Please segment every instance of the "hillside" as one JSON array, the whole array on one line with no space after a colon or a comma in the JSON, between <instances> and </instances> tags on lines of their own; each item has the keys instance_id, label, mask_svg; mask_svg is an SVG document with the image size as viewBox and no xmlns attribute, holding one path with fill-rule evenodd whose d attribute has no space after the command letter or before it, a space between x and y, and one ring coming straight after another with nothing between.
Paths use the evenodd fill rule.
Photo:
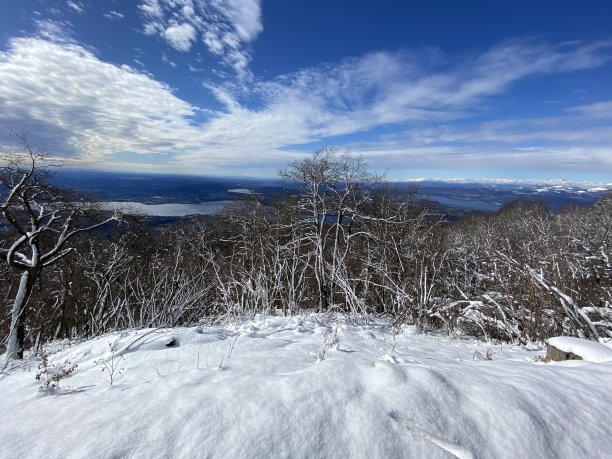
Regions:
<instances>
[{"instance_id":1,"label":"hillside","mask_svg":"<svg viewBox=\"0 0 612 459\"><path fill-rule=\"evenodd\" d=\"M472 457L521 458L604 457L612 448L612 438L609 434L609 413L612 402L612 362L590 363L585 361L542 363L543 347L511 345L493 346L481 340L424 333L409 325L396 330L381 321L352 324L318 315L288 318L257 316L254 320L225 325L131 331L109 334L81 343L55 342L48 347L49 362L78 364L71 377L61 380L56 390L39 390L40 382L35 379L39 359L28 359L0 380L0 411L6 415L0 434L0 458L193 457L284 457L288 458L327 457ZM112 388L100 358L110 364L111 358L118 364ZM109 343L116 343L116 353L109 352Z\"/></svg>"}]
</instances>

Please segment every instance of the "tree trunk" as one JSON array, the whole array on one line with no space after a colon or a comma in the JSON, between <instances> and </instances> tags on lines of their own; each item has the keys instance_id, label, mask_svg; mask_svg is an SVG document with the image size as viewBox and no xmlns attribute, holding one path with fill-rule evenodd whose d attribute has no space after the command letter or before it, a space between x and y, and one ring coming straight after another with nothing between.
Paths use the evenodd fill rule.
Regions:
<instances>
[{"instance_id":1,"label":"tree trunk","mask_svg":"<svg viewBox=\"0 0 612 459\"><path fill-rule=\"evenodd\" d=\"M25 308L32 292L36 276L28 270L22 272L18 289L11 312L11 323L7 348L7 359L23 359L25 333Z\"/></svg>"}]
</instances>

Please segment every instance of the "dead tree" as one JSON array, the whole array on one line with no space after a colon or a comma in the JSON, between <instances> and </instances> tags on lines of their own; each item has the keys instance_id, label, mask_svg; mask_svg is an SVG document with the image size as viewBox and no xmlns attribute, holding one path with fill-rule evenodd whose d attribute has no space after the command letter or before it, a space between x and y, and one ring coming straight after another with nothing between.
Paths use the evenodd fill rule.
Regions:
<instances>
[{"instance_id":1,"label":"dead tree","mask_svg":"<svg viewBox=\"0 0 612 459\"><path fill-rule=\"evenodd\" d=\"M382 178L368 170L360 158L352 156L346 151L341 153L336 148L326 147L316 152L311 156L299 161L291 162L288 169L279 172L280 176L299 188L301 193L295 211L299 219L307 223L307 231L305 237L312 248L312 258L315 278L317 283L320 309L327 310L334 301L336 286L345 291L346 282L338 282L342 276L341 264L346 260L350 247L351 239L356 236L352 232L353 222L360 216L361 208L369 199L369 193L363 191L371 189Z\"/></svg>"},{"instance_id":2,"label":"dead tree","mask_svg":"<svg viewBox=\"0 0 612 459\"><path fill-rule=\"evenodd\" d=\"M7 359L23 358L26 308L36 282L47 268L75 250L67 244L77 234L97 228L117 218L116 214L99 222L79 225L86 208L66 202L59 191L47 184L49 169L45 162L46 154L44 150L34 150L24 133L14 133L18 139L22 151L7 153L0 171L0 184L3 188L0 204L0 214L15 234L9 247L0 249L0 256L12 270L18 271L20 278L18 288L10 310L10 325L6 348Z\"/></svg>"}]
</instances>

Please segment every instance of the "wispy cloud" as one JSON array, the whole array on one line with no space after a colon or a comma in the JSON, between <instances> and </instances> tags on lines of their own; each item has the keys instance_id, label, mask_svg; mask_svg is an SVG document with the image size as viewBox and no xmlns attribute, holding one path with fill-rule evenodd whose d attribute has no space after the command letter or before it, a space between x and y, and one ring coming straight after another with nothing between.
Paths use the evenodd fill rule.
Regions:
<instances>
[{"instance_id":1,"label":"wispy cloud","mask_svg":"<svg viewBox=\"0 0 612 459\"><path fill-rule=\"evenodd\" d=\"M477 144L493 143L513 145L543 142L550 144L566 145L570 143L580 143L586 145L612 143L612 127L607 123L594 123L591 117L580 114L563 116L528 119L506 119L476 123L463 123L459 126L450 124L441 124L408 130L396 136L414 144L429 145L435 145L448 144L460 142L464 143Z\"/></svg>"},{"instance_id":2,"label":"wispy cloud","mask_svg":"<svg viewBox=\"0 0 612 459\"><path fill-rule=\"evenodd\" d=\"M607 59L606 51L612 46L610 42L571 47L563 46L532 45L528 42L509 42L451 66L441 53L435 52L435 59L431 59L431 52L372 53L358 58L348 59L338 64L307 69L269 81L264 81L244 87L223 86L214 88L219 101L226 105L228 111L219 118L241 131L262 130L269 123L271 128L282 120L282 124L293 128L288 130L295 139L295 143L364 131L388 124L440 122L464 117L482 110L479 104L490 96L504 93L513 84L528 76L590 68L603 64ZM250 109L246 103L240 103L241 98L252 100L254 96L259 97L261 109Z\"/></svg>"},{"instance_id":3,"label":"wispy cloud","mask_svg":"<svg viewBox=\"0 0 612 459\"><path fill-rule=\"evenodd\" d=\"M568 109L569 112L583 115L591 118L598 119L612 119L612 100L608 100L595 103L583 105L572 107Z\"/></svg>"},{"instance_id":4,"label":"wispy cloud","mask_svg":"<svg viewBox=\"0 0 612 459\"><path fill-rule=\"evenodd\" d=\"M74 43L75 41L72 36L72 25L70 21L64 20L42 19L35 19L34 22L36 29L35 35L40 38L54 42L65 43Z\"/></svg>"},{"instance_id":5,"label":"wispy cloud","mask_svg":"<svg viewBox=\"0 0 612 459\"><path fill-rule=\"evenodd\" d=\"M66 3L69 8L75 12L79 14L83 14L85 11L85 7L82 2L73 0L68 0Z\"/></svg>"},{"instance_id":6,"label":"wispy cloud","mask_svg":"<svg viewBox=\"0 0 612 459\"><path fill-rule=\"evenodd\" d=\"M352 144L352 152L363 156L370 163L393 171L400 176L408 169L441 169L467 171L489 169L511 171L535 171L612 174L612 160L609 146L612 141L612 129L605 127L592 128L586 127L567 129L567 125L573 125L573 120L559 119L547 126L543 122L540 130L514 120L506 120L494 123L473 124L459 128L446 125L420 129L412 129L400 134Z\"/></svg>"},{"instance_id":7,"label":"wispy cloud","mask_svg":"<svg viewBox=\"0 0 612 459\"><path fill-rule=\"evenodd\" d=\"M144 20L143 30L146 34L158 36L167 41L169 45L181 52L189 52L199 39L211 54L219 57L222 63L233 68L239 74L245 74L251 58L248 46L263 30L261 19L261 8L259 0L143 0L138 7Z\"/></svg>"},{"instance_id":8,"label":"wispy cloud","mask_svg":"<svg viewBox=\"0 0 612 459\"><path fill-rule=\"evenodd\" d=\"M102 62L93 52L68 40L47 40L40 38L12 39L8 50L0 54L0 125L27 128L45 136L46 142L84 161L100 165L117 159L120 154L162 155L169 170L231 173L233 168L250 171L266 169L268 173L311 148L306 145L316 142L334 143L337 136L354 135L390 125L403 130L402 134L379 136L368 142L352 142L353 151L366 155L378 167L416 167L492 165L499 167L555 167L565 170L576 168L612 172L608 145L612 139L611 131L604 123L594 124L587 121L608 112L610 101L575 107L553 119L509 120L476 124L455 124L450 121L482 112L492 96L508 92L513 84L527 77L593 68L607 63L611 42L563 44L556 46L523 41L506 42L479 55L452 61L438 50L373 53L331 64L306 69L267 81L250 79L205 86L224 107L220 110L198 107L178 98L170 87L135 69Z\"/></svg>"},{"instance_id":9,"label":"wispy cloud","mask_svg":"<svg viewBox=\"0 0 612 459\"><path fill-rule=\"evenodd\" d=\"M523 172L544 172L560 175L580 173L585 174L610 175L612 171L612 164L609 158L609 148L604 147L582 146L514 148L506 146L490 146L486 148L470 145L418 146L407 144L386 145L386 142L373 142L366 145L355 145L350 151L361 156L371 165L388 171L389 178L401 178L412 171L421 169L453 171L460 176L463 172L469 174L475 171L491 170L497 173L501 172L509 176Z\"/></svg>"},{"instance_id":10,"label":"wispy cloud","mask_svg":"<svg viewBox=\"0 0 612 459\"><path fill-rule=\"evenodd\" d=\"M110 20L114 21L118 21L124 18L124 14L121 13L114 10L109 10L108 12L104 13L103 14L104 17Z\"/></svg>"},{"instance_id":11,"label":"wispy cloud","mask_svg":"<svg viewBox=\"0 0 612 459\"><path fill-rule=\"evenodd\" d=\"M176 69L177 65L174 61L170 60L163 52L162 57L162 61L167 64Z\"/></svg>"}]
</instances>

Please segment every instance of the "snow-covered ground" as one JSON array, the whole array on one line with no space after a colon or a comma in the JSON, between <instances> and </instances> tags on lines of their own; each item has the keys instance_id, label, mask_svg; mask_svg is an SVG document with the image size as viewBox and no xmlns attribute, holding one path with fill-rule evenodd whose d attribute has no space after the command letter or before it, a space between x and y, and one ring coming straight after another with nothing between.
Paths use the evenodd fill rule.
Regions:
<instances>
[{"instance_id":1,"label":"snow-covered ground","mask_svg":"<svg viewBox=\"0 0 612 459\"><path fill-rule=\"evenodd\" d=\"M543 347L491 346L481 341L425 334L407 326L395 335L383 322L353 325L313 316L297 318L260 317L238 325L133 331L114 334L62 348L60 343L49 348L49 363L62 363L67 359L79 367L52 392L41 392L35 377L38 363L34 361L5 375L0 382L0 458L104 458L109 457L178 458L222 457L233 458L387 458L404 457L561 458L608 457L612 449L612 362L592 363L581 361L542 363ZM117 341L115 360L122 371L111 388L101 358L109 363L112 356L108 344Z\"/></svg>"}]
</instances>

